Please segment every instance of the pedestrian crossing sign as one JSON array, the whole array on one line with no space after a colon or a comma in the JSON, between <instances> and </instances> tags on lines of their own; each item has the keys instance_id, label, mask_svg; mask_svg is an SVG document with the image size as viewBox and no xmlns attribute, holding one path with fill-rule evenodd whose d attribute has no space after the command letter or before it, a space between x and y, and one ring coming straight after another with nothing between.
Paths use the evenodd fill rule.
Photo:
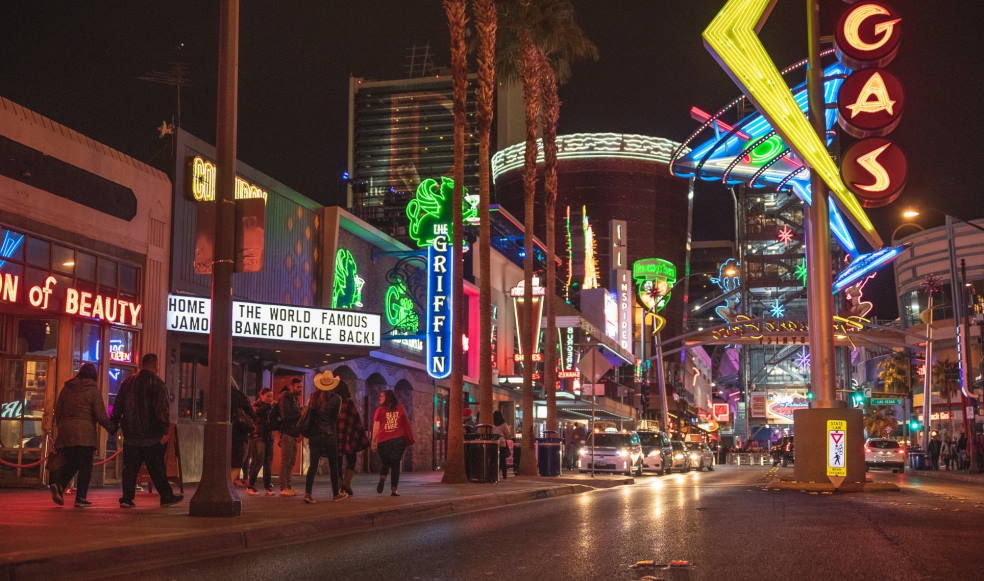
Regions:
<instances>
[{"instance_id":1,"label":"pedestrian crossing sign","mask_svg":"<svg viewBox=\"0 0 984 581\"><path fill-rule=\"evenodd\" d=\"M827 420L827 434L826 441L827 457L826 476L846 477L847 473L846 466L846 438L847 422L844 420Z\"/></svg>"}]
</instances>

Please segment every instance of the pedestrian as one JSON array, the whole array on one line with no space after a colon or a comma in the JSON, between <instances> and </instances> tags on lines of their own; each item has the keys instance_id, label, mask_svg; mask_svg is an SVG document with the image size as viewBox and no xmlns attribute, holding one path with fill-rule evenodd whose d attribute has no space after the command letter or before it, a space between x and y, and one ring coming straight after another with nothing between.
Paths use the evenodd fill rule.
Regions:
<instances>
[{"instance_id":1,"label":"pedestrian","mask_svg":"<svg viewBox=\"0 0 984 581\"><path fill-rule=\"evenodd\" d=\"M499 464L503 479L507 479L507 460L510 454L507 441L512 438L512 431L506 422L501 411L496 410L493 415L493 424L492 432L498 435L499 457Z\"/></svg>"},{"instance_id":2,"label":"pedestrian","mask_svg":"<svg viewBox=\"0 0 984 581\"><path fill-rule=\"evenodd\" d=\"M308 417L301 420L302 424L306 426L309 442L309 465L307 473L304 502L310 504L318 502L312 496L314 480L318 470L320 458L325 457L329 466L333 500L343 500L349 496L347 492L339 490L339 456L337 430L337 422L341 403L341 399L335 391L341 381L330 370L314 376L314 385L316 389L305 411Z\"/></svg>"},{"instance_id":3,"label":"pedestrian","mask_svg":"<svg viewBox=\"0 0 984 581\"><path fill-rule=\"evenodd\" d=\"M380 478L377 487L377 493L382 494L387 476L391 473L391 496L400 496L398 488L402 458L406 447L414 444L413 431L405 408L397 400L395 394L392 390L386 390L379 394L380 407L376 411L373 419L372 442L372 450L378 450L381 462Z\"/></svg>"},{"instance_id":4,"label":"pedestrian","mask_svg":"<svg viewBox=\"0 0 984 581\"><path fill-rule=\"evenodd\" d=\"M477 423L474 417L473 417L471 408L466 406L463 410L463 422L464 430L465 434L472 434L476 432L477 428Z\"/></svg>"},{"instance_id":5,"label":"pedestrian","mask_svg":"<svg viewBox=\"0 0 984 581\"><path fill-rule=\"evenodd\" d=\"M294 377L289 384L283 387L277 404L279 413L280 427L279 445L281 449L281 457L279 475L280 496L295 496L296 492L292 486L292 473L296 458L297 445L302 435L297 425L301 415L299 399L303 391L303 380L299 377Z\"/></svg>"},{"instance_id":6,"label":"pedestrian","mask_svg":"<svg viewBox=\"0 0 984 581\"><path fill-rule=\"evenodd\" d=\"M248 478L246 462L250 435L253 431L255 420L252 407L247 397L240 389L236 380L230 377L231 391L230 420L231 424L231 475L233 483L237 486L244 487Z\"/></svg>"},{"instance_id":7,"label":"pedestrian","mask_svg":"<svg viewBox=\"0 0 984 581\"><path fill-rule=\"evenodd\" d=\"M344 381L340 381L336 391L341 400L337 421L338 445L342 469L340 489L350 496L354 494L352 484L358 452L366 449L370 446L364 423L353 400L348 386Z\"/></svg>"},{"instance_id":8,"label":"pedestrian","mask_svg":"<svg viewBox=\"0 0 984 581\"><path fill-rule=\"evenodd\" d=\"M566 422L564 433L564 466L568 471L573 469L576 456L576 443L574 429L574 424L571 422Z\"/></svg>"},{"instance_id":9,"label":"pedestrian","mask_svg":"<svg viewBox=\"0 0 984 581\"><path fill-rule=\"evenodd\" d=\"M140 372L126 379L122 384L116 397L111 418L112 423L122 429L124 439L123 452L122 496L119 500L120 508L133 508L137 476L141 465L145 464L151 479L160 496L160 506L168 506L180 502L184 496L174 494L166 476L165 458L170 426L169 400L165 384L157 374L158 358L156 354L148 353L142 357Z\"/></svg>"},{"instance_id":10,"label":"pedestrian","mask_svg":"<svg viewBox=\"0 0 984 581\"><path fill-rule=\"evenodd\" d=\"M92 363L84 363L75 377L66 382L57 400L54 411L54 423L56 431L55 446L62 465L59 470L52 470L50 489L53 501L59 505L64 505L64 491L73 477L77 475L74 507L81 509L92 505L86 498L91 478L93 454L98 444L98 432L95 424L101 425L112 434L116 429L108 418L98 386L98 371Z\"/></svg>"},{"instance_id":11,"label":"pedestrian","mask_svg":"<svg viewBox=\"0 0 984 581\"><path fill-rule=\"evenodd\" d=\"M939 468L942 443L938 434L934 434L931 439L928 446L928 451L930 456L931 468L933 470L938 470Z\"/></svg>"},{"instance_id":12,"label":"pedestrian","mask_svg":"<svg viewBox=\"0 0 984 581\"><path fill-rule=\"evenodd\" d=\"M261 468L263 471L263 479L266 497L274 494L272 487L272 469L273 447L272 423L274 419L274 400L272 389L264 386L260 391L253 408L253 412L255 419L253 431L250 436L249 445L249 462L247 495L257 495L256 481Z\"/></svg>"},{"instance_id":13,"label":"pedestrian","mask_svg":"<svg viewBox=\"0 0 984 581\"><path fill-rule=\"evenodd\" d=\"M969 468L967 448L967 438L965 433L961 433L956 445L956 451L958 462L957 461L958 469L963 470Z\"/></svg>"}]
</instances>

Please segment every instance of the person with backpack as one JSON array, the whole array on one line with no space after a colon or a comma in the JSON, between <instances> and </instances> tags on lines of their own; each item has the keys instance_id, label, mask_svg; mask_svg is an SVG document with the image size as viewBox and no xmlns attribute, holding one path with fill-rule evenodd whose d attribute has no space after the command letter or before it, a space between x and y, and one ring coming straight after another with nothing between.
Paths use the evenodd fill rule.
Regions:
<instances>
[{"instance_id":1,"label":"person with backpack","mask_svg":"<svg viewBox=\"0 0 984 581\"><path fill-rule=\"evenodd\" d=\"M337 421L342 400L335 391L342 380L330 371L326 371L314 377L315 391L299 422L303 435L309 439L309 466L307 470L304 503L314 504L318 501L313 498L313 486L321 456L328 459L333 497L336 502L349 497L348 493L339 489L339 458L337 428Z\"/></svg>"},{"instance_id":2,"label":"person with backpack","mask_svg":"<svg viewBox=\"0 0 984 581\"><path fill-rule=\"evenodd\" d=\"M510 455L507 441L513 438L512 430L505 420L501 411L497 410L493 414L493 424L492 433L498 435L499 457L499 464L503 479L507 478L507 461Z\"/></svg>"},{"instance_id":3,"label":"person with backpack","mask_svg":"<svg viewBox=\"0 0 984 581\"><path fill-rule=\"evenodd\" d=\"M263 478L266 497L274 494L272 487L272 461L273 455L272 428L273 412L275 408L272 388L264 387L260 391L253 408L255 422L253 431L250 436L249 447L249 462L247 494L252 495L257 495L256 482L260 469L263 468Z\"/></svg>"},{"instance_id":4,"label":"person with backpack","mask_svg":"<svg viewBox=\"0 0 984 581\"><path fill-rule=\"evenodd\" d=\"M376 410L373 420L372 443L372 450L378 450L381 461L381 467L379 481L377 485L377 493L382 494L387 476L391 472L391 496L400 496L398 488L401 464L406 447L414 444L413 432L408 415L403 405L399 403L393 390L384 390L379 397L380 407Z\"/></svg>"},{"instance_id":5,"label":"person with backpack","mask_svg":"<svg viewBox=\"0 0 984 581\"><path fill-rule=\"evenodd\" d=\"M365 427L346 383L341 380L336 390L342 401L340 407L337 422L338 446L341 457L343 469L340 488L350 496L353 496L352 484L358 452L368 448L369 442Z\"/></svg>"},{"instance_id":6,"label":"person with backpack","mask_svg":"<svg viewBox=\"0 0 984 581\"><path fill-rule=\"evenodd\" d=\"M280 434L279 443L281 450L281 457L279 473L280 496L295 496L296 493L292 486L292 473L295 462L297 446L301 433L297 425L301 417L299 402L303 389L303 380L299 377L294 377L288 385L282 388L276 407Z\"/></svg>"}]
</instances>

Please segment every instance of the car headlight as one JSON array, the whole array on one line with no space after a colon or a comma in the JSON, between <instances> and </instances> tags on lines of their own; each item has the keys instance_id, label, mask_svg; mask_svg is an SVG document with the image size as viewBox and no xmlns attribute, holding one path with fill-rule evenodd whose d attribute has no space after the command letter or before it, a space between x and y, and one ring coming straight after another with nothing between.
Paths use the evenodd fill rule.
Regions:
<instances>
[{"instance_id":1,"label":"car headlight","mask_svg":"<svg viewBox=\"0 0 984 581\"><path fill-rule=\"evenodd\" d=\"M660 455L660 451L656 450L652 450L648 455L650 457L656 457Z\"/></svg>"},{"instance_id":2,"label":"car headlight","mask_svg":"<svg viewBox=\"0 0 984 581\"><path fill-rule=\"evenodd\" d=\"M628 456L628 451L625 449L620 449L616 452L619 457L623 457L623 458Z\"/></svg>"},{"instance_id":3,"label":"car headlight","mask_svg":"<svg viewBox=\"0 0 984 581\"><path fill-rule=\"evenodd\" d=\"M685 458L683 454L679 453L677 453L672 457L676 460L682 460Z\"/></svg>"},{"instance_id":4,"label":"car headlight","mask_svg":"<svg viewBox=\"0 0 984 581\"><path fill-rule=\"evenodd\" d=\"M690 459L695 461L699 460L699 455L695 453L691 453L690 455Z\"/></svg>"},{"instance_id":5,"label":"car headlight","mask_svg":"<svg viewBox=\"0 0 984 581\"><path fill-rule=\"evenodd\" d=\"M585 448L581 448L580 450L579 448L578 454L581 456L588 454L588 450Z\"/></svg>"}]
</instances>

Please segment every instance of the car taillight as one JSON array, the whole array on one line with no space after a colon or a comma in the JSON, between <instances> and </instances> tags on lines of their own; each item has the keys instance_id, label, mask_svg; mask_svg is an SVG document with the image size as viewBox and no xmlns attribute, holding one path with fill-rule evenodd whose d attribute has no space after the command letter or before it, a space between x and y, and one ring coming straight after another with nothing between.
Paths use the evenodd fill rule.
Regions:
<instances>
[{"instance_id":1,"label":"car taillight","mask_svg":"<svg viewBox=\"0 0 984 581\"><path fill-rule=\"evenodd\" d=\"M899 454L905 454L905 450L900 448L900 449L897 450L898 455Z\"/></svg>"},{"instance_id":2,"label":"car taillight","mask_svg":"<svg viewBox=\"0 0 984 581\"><path fill-rule=\"evenodd\" d=\"M865 451L866 453L870 453L871 451L870 447L866 446L865 447Z\"/></svg>"}]
</instances>

